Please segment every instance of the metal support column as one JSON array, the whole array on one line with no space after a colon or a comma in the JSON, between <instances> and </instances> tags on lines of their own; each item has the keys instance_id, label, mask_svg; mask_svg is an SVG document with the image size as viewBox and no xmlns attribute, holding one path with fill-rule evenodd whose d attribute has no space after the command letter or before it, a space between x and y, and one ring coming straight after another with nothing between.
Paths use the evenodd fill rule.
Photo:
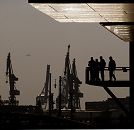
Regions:
<instances>
[{"instance_id":1,"label":"metal support column","mask_svg":"<svg viewBox=\"0 0 134 130\"><path fill-rule=\"evenodd\" d=\"M59 109L58 116L61 116L61 76L59 76Z\"/></svg>"},{"instance_id":2,"label":"metal support column","mask_svg":"<svg viewBox=\"0 0 134 130\"><path fill-rule=\"evenodd\" d=\"M134 123L132 119L134 118L134 113L133 115L134 107L134 58L132 53L134 50L134 41L132 42L130 42L129 49L129 54L130 60L129 58L130 62L129 60L130 68L130 83L131 81L130 90L130 112L131 114L130 115L132 126L133 124Z\"/></svg>"},{"instance_id":3,"label":"metal support column","mask_svg":"<svg viewBox=\"0 0 134 130\"><path fill-rule=\"evenodd\" d=\"M50 80L49 81L49 116L51 116L51 109L53 101L52 102L51 93L51 73L49 73Z\"/></svg>"},{"instance_id":4,"label":"metal support column","mask_svg":"<svg viewBox=\"0 0 134 130\"><path fill-rule=\"evenodd\" d=\"M86 67L85 74L85 83L88 84L89 82L89 67Z\"/></svg>"},{"instance_id":5,"label":"metal support column","mask_svg":"<svg viewBox=\"0 0 134 130\"><path fill-rule=\"evenodd\" d=\"M72 78L73 80L73 75L71 74L69 78L70 78L69 82L70 88L69 92L70 90L69 94L70 92L70 101L69 99L70 105L70 110L71 108L70 115L71 119L73 119L74 106L73 105L73 95L74 97L73 92L73 85Z\"/></svg>"}]
</instances>

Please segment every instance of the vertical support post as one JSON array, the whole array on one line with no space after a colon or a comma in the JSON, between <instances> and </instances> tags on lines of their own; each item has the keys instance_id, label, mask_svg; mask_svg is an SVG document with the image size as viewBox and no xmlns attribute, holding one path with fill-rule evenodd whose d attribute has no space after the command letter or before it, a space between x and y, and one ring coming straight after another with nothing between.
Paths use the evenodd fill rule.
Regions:
<instances>
[{"instance_id":1,"label":"vertical support post","mask_svg":"<svg viewBox=\"0 0 134 130\"><path fill-rule=\"evenodd\" d=\"M59 76L59 109L58 116L61 116L61 76Z\"/></svg>"},{"instance_id":2,"label":"vertical support post","mask_svg":"<svg viewBox=\"0 0 134 130\"><path fill-rule=\"evenodd\" d=\"M53 97L54 93L51 93L51 110L52 112L54 107L53 104L54 106Z\"/></svg>"},{"instance_id":3,"label":"vertical support post","mask_svg":"<svg viewBox=\"0 0 134 130\"><path fill-rule=\"evenodd\" d=\"M50 78L49 83L49 116L51 116L51 108L52 104L51 95L51 73L49 73L49 80Z\"/></svg>"},{"instance_id":4,"label":"vertical support post","mask_svg":"<svg viewBox=\"0 0 134 130\"><path fill-rule=\"evenodd\" d=\"M130 62L129 60L130 68L130 76L129 74L130 78L130 83L131 81L130 90L130 113L132 114L129 115L130 119L133 119L134 115L133 113L134 109L134 58L132 54L132 53L134 50L134 41L132 42L130 42L129 47L129 54L130 60L129 58ZM134 122L132 121L134 120L131 120L132 126Z\"/></svg>"},{"instance_id":5,"label":"vertical support post","mask_svg":"<svg viewBox=\"0 0 134 130\"><path fill-rule=\"evenodd\" d=\"M85 74L85 83L88 84L89 82L89 67L86 67Z\"/></svg>"},{"instance_id":6,"label":"vertical support post","mask_svg":"<svg viewBox=\"0 0 134 130\"><path fill-rule=\"evenodd\" d=\"M73 90L73 75L71 73L70 75L69 79L70 78L69 82L70 90L69 89L70 93L70 109L71 109L70 113L71 119L73 118L73 114L75 107L74 109L74 105L73 102L74 104L73 95L74 97Z\"/></svg>"}]
</instances>

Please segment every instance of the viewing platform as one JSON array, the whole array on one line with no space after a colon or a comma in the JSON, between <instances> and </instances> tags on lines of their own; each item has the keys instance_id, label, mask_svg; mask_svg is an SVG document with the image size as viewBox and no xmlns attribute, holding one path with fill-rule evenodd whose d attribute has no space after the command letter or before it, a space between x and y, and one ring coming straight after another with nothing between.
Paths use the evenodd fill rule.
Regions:
<instances>
[{"instance_id":1,"label":"viewing platform","mask_svg":"<svg viewBox=\"0 0 134 130\"><path fill-rule=\"evenodd\" d=\"M88 67L86 67L85 78L86 81L85 82L86 84L91 85L103 87L130 87L131 83L131 81L129 79L129 72L130 68L128 67L116 67L115 73L116 79L116 81L109 81L109 72L108 67L105 67L104 74L105 80L103 81L99 80L101 81L90 81L90 76L89 71L90 73L90 68Z\"/></svg>"}]
</instances>

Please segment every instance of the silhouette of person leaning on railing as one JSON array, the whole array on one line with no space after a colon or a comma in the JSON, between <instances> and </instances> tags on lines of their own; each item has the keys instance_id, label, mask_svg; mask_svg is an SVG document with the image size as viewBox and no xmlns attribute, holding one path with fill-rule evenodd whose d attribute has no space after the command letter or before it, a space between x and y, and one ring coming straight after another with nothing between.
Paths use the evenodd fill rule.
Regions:
<instances>
[{"instance_id":1,"label":"silhouette of person leaning on railing","mask_svg":"<svg viewBox=\"0 0 134 130\"><path fill-rule=\"evenodd\" d=\"M114 72L115 74L116 64L116 63L113 59L111 55L109 58L108 71L109 69L109 81L112 81L113 78L115 82L116 80L116 78Z\"/></svg>"}]
</instances>

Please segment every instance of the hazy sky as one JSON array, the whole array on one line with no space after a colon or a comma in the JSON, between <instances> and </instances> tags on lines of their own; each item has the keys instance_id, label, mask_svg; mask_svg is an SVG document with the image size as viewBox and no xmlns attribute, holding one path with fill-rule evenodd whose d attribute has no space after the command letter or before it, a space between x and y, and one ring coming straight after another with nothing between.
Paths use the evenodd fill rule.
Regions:
<instances>
[{"instance_id":1,"label":"hazy sky","mask_svg":"<svg viewBox=\"0 0 134 130\"><path fill-rule=\"evenodd\" d=\"M54 79L57 79L58 84L58 77L63 74L64 66L64 62L67 50L68 43L71 46L70 51L70 59L72 63L73 58L76 58L76 64L79 78L83 83L79 89L84 93L84 98L80 101L83 109L86 101L93 101L104 100L109 97L103 88L99 87L91 86L85 84L85 68L91 56L98 59L101 54L105 59L108 64L108 58L111 54L117 63L117 66L129 66L129 44L121 40L109 32L98 23L60 23L46 15L37 10L28 4L27 0L0 0L0 93L3 99L8 99L9 93L9 85L5 83L6 79L5 73L6 71L6 61L9 50L11 53L11 58L15 75L20 79L15 86L20 90L20 96L17 97L22 105L28 104L35 105L35 99L42 89L46 78L46 68L47 64L51 64L52 82L52 86L54 83ZM129 95L129 88L115 88L110 90L112 90L116 96L120 97L124 97ZM54 94L56 97L58 88L53 90ZM25 56L29 54L32 56Z\"/></svg>"}]
</instances>

